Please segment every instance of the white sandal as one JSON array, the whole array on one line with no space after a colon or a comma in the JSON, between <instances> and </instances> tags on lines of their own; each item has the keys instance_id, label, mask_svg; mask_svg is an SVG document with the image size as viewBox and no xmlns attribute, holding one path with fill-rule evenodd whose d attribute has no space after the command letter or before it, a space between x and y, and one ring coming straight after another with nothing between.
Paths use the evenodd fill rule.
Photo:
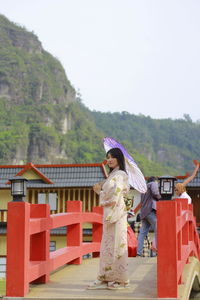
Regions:
<instances>
[{"instance_id":1,"label":"white sandal","mask_svg":"<svg viewBox=\"0 0 200 300\"><path fill-rule=\"evenodd\" d=\"M128 288L130 287L130 284L128 283L111 282L108 282L108 287L106 288L113 290L118 290Z\"/></svg>"},{"instance_id":2,"label":"white sandal","mask_svg":"<svg viewBox=\"0 0 200 300\"><path fill-rule=\"evenodd\" d=\"M102 281L98 280L95 280L94 282L87 287L87 289L92 289L90 290L99 289L107 289L108 285L107 286L107 282Z\"/></svg>"}]
</instances>

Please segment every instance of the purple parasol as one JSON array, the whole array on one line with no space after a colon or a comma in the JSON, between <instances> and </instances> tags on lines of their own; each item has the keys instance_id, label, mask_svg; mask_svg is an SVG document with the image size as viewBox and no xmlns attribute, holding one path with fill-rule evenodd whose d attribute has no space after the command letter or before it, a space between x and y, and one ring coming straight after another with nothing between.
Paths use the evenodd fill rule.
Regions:
<instances>
[{"instance_id":1,"label":"purple parasol","mask_svg":"<svg viewBox=\"0 0 200 300\"><path fill-rule=\"evenodd\" d=\"M104 148L107 153L111 148L120 148L120 149L123 153L125 158L126 168L126 170L128 174L129 180L129 184L138 191L142 193L145 193L147 189L146 182L144 176L134 160L129 154L127 151L121 144L111 137L105 137L103 140Z\"/></svg>"}]
</instances>

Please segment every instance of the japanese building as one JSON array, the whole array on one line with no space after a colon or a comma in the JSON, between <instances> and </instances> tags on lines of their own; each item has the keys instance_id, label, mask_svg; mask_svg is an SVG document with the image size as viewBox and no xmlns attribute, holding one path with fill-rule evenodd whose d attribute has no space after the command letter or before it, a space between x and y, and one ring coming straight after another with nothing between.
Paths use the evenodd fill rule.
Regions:
<instances>
[{"instance_id":1,"label":"japanese building","mask_svg":"<svg viewBox=\"0 0 200 300\"><path fill-rule=\"evenodd\" d=\"M12 201L11 190L9 179L17 176L21 176L27 179L27 192L26 201L32 204L41 204L48 203L50 206L50 210L51 214L66 212L66 201L70 200L74 201L81 200L83 204L83 211L91 211L92 207L100 205L98 195L94 192L92 188L94 184L103 180L107 177L107 175L104 163L94 164L81 164L45 165L35 165L31 163L24 165L1 165L0 168L0 268L0 277L4 277L5 273L6 255L7 210L7 205L9 201ZM53 251L63 247L66 235L66 227L52 230L50 241L50 251ZM91 224L83 224L83 237L85 241L89 240L91 233Z\"/></svg>"}]
</instances>

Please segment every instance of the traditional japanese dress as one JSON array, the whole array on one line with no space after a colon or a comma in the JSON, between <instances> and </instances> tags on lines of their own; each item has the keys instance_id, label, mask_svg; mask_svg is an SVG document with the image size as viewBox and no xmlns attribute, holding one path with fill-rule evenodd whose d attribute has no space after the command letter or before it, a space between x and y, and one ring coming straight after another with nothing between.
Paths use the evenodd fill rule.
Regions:
<instances>
[{"instance_id":1,"label":"traditional japanese dress","mask_svg":"<svg viewBox=\"0 0 200 300\"><path fill-rule=\"evenodd\" d=\"M101 245L100 256L100 265L98 279L102 281L112 282L127 283L128 281L128 262L127 239L127 212L124 200L124 196L128 193L129 190L128 175L123 171L116 167L111 173L103 185L100 194L100 205L104 207L103 226L103 233ZM114 204L111 206L105 206L107 204Z\"/></svg>"}]
</instances>

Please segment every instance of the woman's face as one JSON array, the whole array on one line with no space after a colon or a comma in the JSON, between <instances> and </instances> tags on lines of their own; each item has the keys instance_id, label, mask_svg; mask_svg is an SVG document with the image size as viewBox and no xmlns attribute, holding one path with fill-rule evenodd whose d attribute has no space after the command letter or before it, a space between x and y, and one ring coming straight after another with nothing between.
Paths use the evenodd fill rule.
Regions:
<instances>
[{"instance_id":1,"label":"woman's face","mask_svg":"<svg viewBox=\"0 0 200 300\"><path fill-rule=\"evenodd\" d=\"M175 186L175 190L174 190L176 195L179 196L182 194L182 190L181 190L180 186Z\"/></svg>"},{"instance_id":2,"label":"woman's face","mask_svg":"<svg viewBox=\"0 0 200 300\"><path fill-rule=\"evenodd\" d=\"M109 153L107 157L107 163L110 168L114 169L119 166L118 163L117 159L112 157L110 153Z\"/></svg>"},{"instance_id":3,"label":"woman's face","mask_svg":"<svg viewBox=\"0 0 200 300\"><path fill-rule=\"evenodd\" d=\"M179 190L177 189L179 188L175 188L174 191L175 191L175 195L179 196L180 194Z\"/></svg>"}]
</instances>

